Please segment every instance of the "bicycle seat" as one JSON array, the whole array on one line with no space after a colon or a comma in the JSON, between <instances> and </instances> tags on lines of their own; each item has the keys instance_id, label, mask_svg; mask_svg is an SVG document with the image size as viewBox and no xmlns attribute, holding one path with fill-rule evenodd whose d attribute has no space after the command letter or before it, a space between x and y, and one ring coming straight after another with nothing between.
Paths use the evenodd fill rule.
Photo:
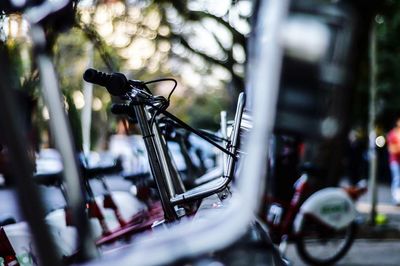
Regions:
<instances>
[{"instance_id":1,"label":"bicycle seat","mask_svg":"<svg viewBox=\"0 0 400 266\"><path fill-rule=\"evenodd\" d=\"M4 225L14 224L16 223L16 219L12 216L11 215L7 215L3 214L4 215L0 215L0 226L6 226Z\"/></svg>"}]
</instances>

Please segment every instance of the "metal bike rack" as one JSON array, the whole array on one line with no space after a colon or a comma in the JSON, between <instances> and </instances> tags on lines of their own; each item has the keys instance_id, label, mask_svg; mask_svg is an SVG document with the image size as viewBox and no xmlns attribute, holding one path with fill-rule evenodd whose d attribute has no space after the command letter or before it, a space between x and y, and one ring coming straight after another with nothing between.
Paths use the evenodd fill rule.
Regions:
<instances>
[{"instance_id":1,"label":"metal bike rack","mask_svg":"<svg viewBox=\"0 0 400 266\"><path fill-rule=\"evenodd\" d=\"M29 158L28 145L26 138L23 133L25 128L22 125L21 112L14 97L11 93L9 76L11 75L7 62L7 55L0 50L0 55L2 59L2 64L0 64L0 98L0 127L2 132L2 136L9 149L11 170L16 184L17 194L21 208L25 218L30 226L35 246L39 255L39 258L42 264L47 266L54 265L61 265L60 257L57 254L57 250L54 239L52 237L49 229L44 223L45 214L44 201L37 187L33 181L33 173L34 167L32 163L32 158ZM54 251L50 255L47 252L49 248Z\"/></svg>"},{"instance_id":2,"label":"metal bike rack","mask_svg":"<svg viewBox=\"0 0 400 266\"><path fill-rule=\"evenodd\" d=\"M229 156L226 161L226 169L223 174L223 175L219 180L217 179L210 182L194 188L184 193L177 195L171 199L171 203L175 205L184 203L190 201L201 199L211 195L217 193L221 192L226 189L228 185L231 181L233 176L235 167L236 157ZM229 150L232 154L236 154L238 147L241 121L242 116L245 104L245 98L244 93L239 94L238 102L234 122L234 126L231 138Z\"/></svg>"},{"instance_id":3,"label":"metal bike rack","mask_svg":"<svg viewBox=\"0 0 400 266\"><path fill-rule=\"evenodd\" d=\"M24 11L23 16L31 25L30 30L36 62L39 70L44 100L51 116L50 123L55 141L63 159L66 188L68 199L79 234L79 244L81 251L80 255L82 260L92 258L98 254L90 233L90 228L85 212L85 205L82 197L78 171L69 126L62 103L62 98L58 88L58 84L54 68L45 51L46 40L44 32L40 24L46 17L70 4L70 0L57 0L53 1L47 0L36 6L24 8L25 1L21 2L22 6L17 7ZM5 87L6 82L2 83L1 87L3 98L7 101L1 106L5 109L3 122L13 121L7 126L13 134L14 141L9 142L13 161L19 164L15 169L18 188L22 209L31 228L40 260L42 265L61 265L61 257L58 253L54 242L48 229L44 223L44 218L43 202L40 194L33 183L33 168L29 166L29 159L26 152L26 144L15 119L10 118L14 115L18 115L18 110L13 106L14 102L12 97L8 97L9 93ZM51 253L47 252L50 248Z\"/></svg>"},{"instance_id":4,"label":"metal bike rack","mask_svg":"<svg viewBox=\"0 0 400 266\"><path fill-rule=\"evenodd\" d=\"M71 210L74 223L78 231L78 235L81 240L79 244L83 259L89 259L97 256L97 248L95 247L94 240L91 234L91 230L85 209L85 202L83 196L83 192L78 165L76 159L76 152L74 149L75 146L72 139L72 135L62 102L62 96L58 87L58 83L52 63L44 53L38 52L36 55L36 59L39 70L42 88L41 90L44 101L49 111L50 117L50 127L53 133L56 147L60 154L63 162L63 180L65 184L66 200ZM34 36L35 42L41 43L43 36L40 28L32 28ZM44 47L35 50L40 51L39 49Z\"/></svg>"}]
</instances>

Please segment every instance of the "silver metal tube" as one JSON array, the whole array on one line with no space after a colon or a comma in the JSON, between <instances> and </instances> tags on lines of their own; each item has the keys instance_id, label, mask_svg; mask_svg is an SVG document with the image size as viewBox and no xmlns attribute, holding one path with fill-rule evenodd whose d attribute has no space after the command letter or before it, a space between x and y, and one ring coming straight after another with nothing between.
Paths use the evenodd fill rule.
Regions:
<instances>
[{"instance_id":1,"label":"silver metal tube","mask_svg":"<svg viewBox=\"0 0 400 266\"><path fill-rule=\"evenodd\" d=\"M19 107L18 102L11 88L12 84L9 77L16 73L11 73L8 55L3 46L0 50L0 56L2 59L0 66L0 127L2 135L2 143L7 145L8 151L8 156L12 177L16 184L15 185L20 206L25 218L29 225L32 235L33 243L24 243L28 245L34 244L40 263L46 266L61 265L61 255L57 248L57 246L48 226L44 222L46 214L44 200L39 190L32 177L34 169L33 157L28 156L34 152L29 147L26 134L26 127L23 126L23 116ZM6 265L17 264L19 262L14 261ZM53 252L46 254L50 248ZM8 254L2 254L3 256Z\"/></svg>"},{"instance_id":2,"label":"silver metal tube","mask_svg":"<svg viewBox=\"0 0 400 266\"><path fill-rule=\"evenodd\" d=\"M166 152L169 165L169 168L171 172L171 176L172 180L175 190L176 193L181 194L179 193L183 193L187 190L186 189L183 183L177 167L176 163L173 158L172 154L165 140L166 139L162 137L163 142L164 144L163 145L165 152Z\"/></svg>"},{"instance_id":3,"label":"silver metal tube","mask_svg":"<svg viewBox=\"0 0 400 266\"><path fill-rule=\"evenodd\" d=\"M221 120L220 123L222 138L227 139L228 139L227 132L227 112L225 111L221 111L220 116ZM227 167L228 159L227 154L220 152L220 153L222 156L222 161L223 173L224 175L227 171ZM228 143L226 142L228 141L223 141L223 146L226 147Z\"/></svg>"},{"instance_id":4,"label":"silver metal tube","mask_svg":"<svg viewBox=\"0 0 400 266\"><path fill-rule=\"evenodd\" d=\"M376 114L376 102L377 80L377 48L376 31L376 27L375 23L372 23L370 38L370 84L369 91L370 95L369 104L369 121L368 125L369 139L369 181L370 201L371 208L369 216L369 222L371 225L375 225L375 218L377 214L377 210L376 208L378 196L377 181L377 157L375 140L376 138L375 124Z\"/></svg>"},{"instance_id":5,"label":"silver metal tube","mask_svg":"<svg viewBox=\"0 0 400 266\"><path fill-rule=\"evenodd\" d=\"M83 82L83 89L84 100L85 104L82 110L81 116L82 136L82 147L85 156L87 160L89 157L91 146L91 136L92 112L93 90L93 83L87 82ZM94 47L93 43L89 43L87 46L88 60L87 68L93 68Z\"/></svg>"},{"instance_id":6,"label":"silver metal tube","mask_svg":"<svg viewBox=\"0 0 400 266\"><path fill-rule=\"evenodd\" d=\"M185 193L179 194L172 198L171 199L171 203L175 205L181 204L190 201L199 200L217 193L221 192L226 189L229 184L231 180L229 178L223 177L222 177L204 184L200 186L187 191Z\"/></svg>"},{"instance_id":7,"label":"silver metal tube","mask_svg":"<svg viewBox=\"0 0 400 266\"><path fill-rule=\"evenodd\" d=\"M200 185L206 183L210 181L218 178L222 176L224 173L222 166L222 164L220 164L200 177L195 179L195 183L196 185ZM222 160L222 155L221 158Z\"/></svg>"},{"instance_id":8,"label":"silver metal tube","mask_svg":"<svg viewBox=\"0 0 400 266\"><path fill-rule=\"evenodd\" d=\"M235 155L238 148L240 131L241 121L245 104L245 97L244 93L240 93L239 95L237 107L234 120L234 125L231 138L231 146L228 150ZM232 179L234 173L235 163L237 159L238 158L232 158L234 157L230 156L228 158L226 173L224 173L228 178Z\"/></svg>"},{"instance_id":9,"label":"silver metal tube","mask_svg":"<svg viewBox=\"0 0 400 266\"><path fill-rule=\"evenodd\" d=\"M165 183L167 187L169 194L170 198L176 195L175 187L174 187L170 170L170 164L168 163L168 159L165 152L165 148L163 146L163 141L158 129L158 128L155 122L152 126L152 131L154 135L155 146L162 170L163 170L163 175L165 179Z\"/></svg>"},{"instance_id":10,"label":"silver metal tube","mask_svg":"<svg viewBox=\"0 0 400 266\"><path fill-rule=\"evenodd\" d=\"M223 173L223 177L219 180L210 184L205 184L199 187L193 189L181 194L177 195L171 199L171 203L175 205L183 203L187 201L200 199L211 195L217 193L222 192L228 185L232 179L234 173L236 158L229 156L227 162L226 169ZM242 92L239 96L236 111L233 130L231 134L231 146L229 147L229 151L234 154L236 153L237 147L239 140L240 128L243 111L245 104L245 97ZM209 185L213 184L213 186Z\"/></svg>"},{"instance_id":11,"label":"silver metal tube","mask_svg":"<svg viewBox=\"0 0 400 266\"><path fill-rule=\"evenodd\" d=\"M62 102L62 96L59 90L57 78L53 65L45 51L46 41L45 34L39 22L49 15L61 9L71 2L68 0L48 0L29 8L24 12L23 16L31 25L29 32L32 40L36 58L35 59L39 70L41 85L41 91L50 115L50 126L55 140L56 146L61 155L64 164L63 171L68 204L72 211L74 222L77 228L79 237L78 240L78 246L80 250L81 259L89 259L97 256L97 249L91 234L90 226L85 211L85 203L82 195L83 191L80 180L71 133L66 117Z\"/></svg>"},{"instance_id":12,"label":"silver metal tube","mask_svg":"<svg viewBox=\"0 0 400 266\"><path fill-rule=\"evenodd\" d=\"M168 185L166 182L165 172L161 164L161 162L156 149L156 141L148 123L148 117L146 109L143 105L135 105L134 108L139 124L146 148L149 159L150 168L159 192L160 198L164 212L165 219L168 221L172 221L178 219L173 207L170 202L170 195L171 191L169 191Z\"/></svg>"},{"instance_id":13,"label":"silver metal tube","mask_svg":"<svg viewBox=\"0 0 400 266\"><path fill-rule=\"evenodd\" d=\"M52 63L48 57L42 53L38 53L36 57L36 61L39 69L41 85L41 91L45 104L49 111L50 117L49 123L55 143L57 149L61 155L63 163L63 173L68 205L71 209L73 215L74 223L77 228L80 241L78 246L81 248L82 256L86 259L92 258L97 256L97 249L91 231L89 222L85 210L85 204L76 157L75 146L72 140L72 135L63 105L63 97L60 92L54 68ZM41 28L32 26L31 32L33 40L37 43L44 43L44 34Z\"/></svg>"}]
</instances>

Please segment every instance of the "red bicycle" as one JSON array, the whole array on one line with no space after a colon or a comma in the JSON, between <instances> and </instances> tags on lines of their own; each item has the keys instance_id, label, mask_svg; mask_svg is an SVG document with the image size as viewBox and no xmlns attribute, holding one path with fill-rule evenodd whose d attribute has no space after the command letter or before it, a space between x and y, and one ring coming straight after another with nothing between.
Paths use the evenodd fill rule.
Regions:
<instances>
[{"instance_id":1,"label":"red bicycle","mask_svg":"<svg viewBox=\"0 0 400 266\"><path fill-rule=\"evenodd\" d=\"M329 265L334 263L341 259L349 250L353 242L356 231L356 211L354 202L367 190L366 185L361 183L357 186L345 188L330 187L315 191L313 183L311 169L305 169L300 178L295 182L294 187L295 191L290 202L285 202L269 199L267 201L267 211L266 220L270 230L271 237L274 243L278 244L282 253L285 253L288 241L294 241L296 246L297 252L304 261L312 265Z\"/></svg>"}]
</instances>

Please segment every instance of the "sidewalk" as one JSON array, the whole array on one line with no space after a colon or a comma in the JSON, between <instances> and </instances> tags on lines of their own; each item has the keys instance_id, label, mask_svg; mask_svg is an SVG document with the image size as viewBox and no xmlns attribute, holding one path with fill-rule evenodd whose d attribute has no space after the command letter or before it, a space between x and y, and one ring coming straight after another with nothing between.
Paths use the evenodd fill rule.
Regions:
<instances>
[{"instance_id":1,"label":"sidewalk","mask_svg":"<svg viewBox=\"0 0 400 266\"><path fill-rule=\"evenodd\" d=\"M357 236L357 238L389 239L400 239L400 206L395 206L392 202L390 190L390 186L387 184L378 183L378 195L377 214L382 215L381 218L388 218L383 220L373 227L369 223L369 214L371 209L370 198L370 192L363 196L357 203L357 209L361 215L360 224Z\"/></svg>"}]
</instances>

